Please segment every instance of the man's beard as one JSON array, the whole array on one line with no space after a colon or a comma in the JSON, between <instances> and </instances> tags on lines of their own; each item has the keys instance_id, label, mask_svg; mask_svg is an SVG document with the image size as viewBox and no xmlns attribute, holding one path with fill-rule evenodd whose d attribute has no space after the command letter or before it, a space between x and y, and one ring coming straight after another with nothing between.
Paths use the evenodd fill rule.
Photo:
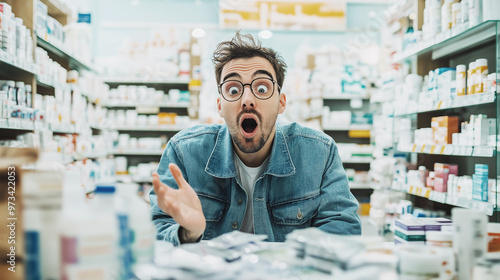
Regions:
<instances>
[{"instance_id":1,"label":"man's beard","mask_svg":"<svg viewBox=\"0 0 500 280\"><path fill-rule=\"evenodd\" d=\"M255 153L261 150L266 143L269 138L271 134L272 129L273 125L270 125L267 135L265 133L266 125L271 123L264 124L262 121L262 116L256 111L252 109L246 111L242 111L237 118L237 124L236 129L232 129L233 131L230 130L230 134L233 141L238 148L241 152L250 154L251 153ZM240 131L239 118L245 113L252 113L256 115L259 120L260 124L256 129L260 129L261 135L256 144L252 146L247 146L254 141L254 138L244 138L242 142L239 137L241 135L239 129Z\"/></svg>"}]
</instances>

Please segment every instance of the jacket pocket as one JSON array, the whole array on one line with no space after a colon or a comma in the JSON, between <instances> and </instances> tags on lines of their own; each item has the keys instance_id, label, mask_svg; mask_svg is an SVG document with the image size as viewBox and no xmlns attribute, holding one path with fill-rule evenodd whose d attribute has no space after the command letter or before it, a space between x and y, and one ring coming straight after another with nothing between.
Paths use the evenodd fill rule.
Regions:
<instances>
[{"instance_id":1,"label":"jacket pocket","mask_svg":"<svg viewBox=\"0 0 500 280\"><path fill-rule=\"evenodd\" d=\"M272 210L273 219L276 224L281 225L291 225L293 226L302 225L310 221L313 217L317 215L318 211L320 195L318 194L312 197L303 198L298 200L292 200L288 202L284 202L271 206Z\"/></svg>"},{"instance_id":2,"label":"jacket pocket","mask_svg":"<svg viewBox=\"0 0 500 280\"><path fill-rule=\"evenodd\" d=\"M226 204L224 200L211 196L204 194L199 193L198 196L200 200L202 206L202 210L204 214L205 218L207 222L215 222L219 221L224 211Z\"/></svg>"}]
</instances>

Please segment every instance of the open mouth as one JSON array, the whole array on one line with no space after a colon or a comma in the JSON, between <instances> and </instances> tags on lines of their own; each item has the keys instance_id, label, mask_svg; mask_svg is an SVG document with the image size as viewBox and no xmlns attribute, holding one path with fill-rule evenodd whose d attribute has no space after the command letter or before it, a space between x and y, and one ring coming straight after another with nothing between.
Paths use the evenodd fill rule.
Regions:
<instances>
[{"instance_id":1,"label":"open mouth","mask_svg":"<svg viewBox=\"0 0 500 280\"><path fill-rule=\"evenodd\" d=\"M245 136L253 136L253 135L256 131L257 126L257 122L255 119L251 118L244 118L241 123L241 126L244 132Z\"/></svg>"}]
</instances>

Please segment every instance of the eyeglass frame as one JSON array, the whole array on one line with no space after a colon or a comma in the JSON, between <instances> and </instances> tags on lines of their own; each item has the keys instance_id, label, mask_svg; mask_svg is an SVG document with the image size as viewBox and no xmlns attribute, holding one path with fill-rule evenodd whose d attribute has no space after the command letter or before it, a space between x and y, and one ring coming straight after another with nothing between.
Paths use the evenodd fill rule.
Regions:
<instances>
[{"instance_id":1,"label":"eyeglass frame","mask_svg":"<svg viewBox=\"0 0 500 280\"><path fill-rule=\"evenodd\" d=\"M245 83L245 84L240 81L236 80L226 80L219 84L218 89L219 93L224 99L225 100L229 102L235 102L239 100L243 96L244 90L247 85L250 87L251 92L257 99L262 100L267 100L271 98L274 94L275 89L275 85L276 85L278 89L278 93L280 91L280 87L277 83L277 81L271 78L267 77L259 77L252 80L251 83ZM265 79L270 80L273 84L273 91L269 97L265 98L258 97L254 92L252 86L253 82L259 79ZM242 91L240 95L237 99L233 100L228 100L223 94L221 89L223 84L227 83L228 82L239 82L242 86Z\"/></svg>"}]
</instances>

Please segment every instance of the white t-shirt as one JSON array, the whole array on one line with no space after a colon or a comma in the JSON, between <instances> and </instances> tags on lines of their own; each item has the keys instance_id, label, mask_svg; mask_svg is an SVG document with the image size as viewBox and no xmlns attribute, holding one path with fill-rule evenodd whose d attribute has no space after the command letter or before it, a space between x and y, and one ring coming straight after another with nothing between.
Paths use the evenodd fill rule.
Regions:
<instances>
[{"instance_id":1,"label":"white t-shirt","mask_svg":"<svg viewBox=\"0 0 500 280\"><path fill-rule=\"evenodd\" d=\"M237 173L239 177L242 187L245 191L247 195L247 201L246 210L242 224L239 231L250 233L254 233L253 201L253 196L255 184L256 180L261 176L269 160L269 156L259 167L249 167L244 164L236 153L234 153L233 156Z\"/></svg>"}]
</instances>

